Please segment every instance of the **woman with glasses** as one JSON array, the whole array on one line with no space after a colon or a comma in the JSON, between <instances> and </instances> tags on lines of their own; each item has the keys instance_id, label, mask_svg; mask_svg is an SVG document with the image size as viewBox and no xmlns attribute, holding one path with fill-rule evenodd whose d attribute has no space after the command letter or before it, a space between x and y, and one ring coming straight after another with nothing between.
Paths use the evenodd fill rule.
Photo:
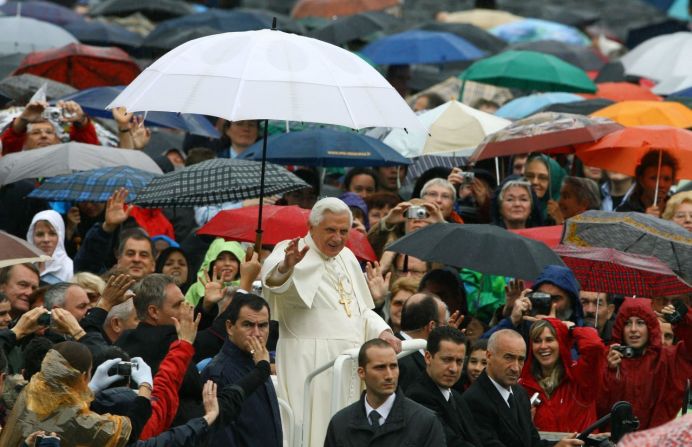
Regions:
<instances>
[{"instance_id":1,"label":"woman with glasses","mask_svg":"<svg viewBox=\"0 0 692 447\"><path fill-rule=\"evenodd\" d=\"M692 231L692 190L675 194L667 202L662 218L667 220L671 220L689 231Z\"/></svg>"}]
</instances>

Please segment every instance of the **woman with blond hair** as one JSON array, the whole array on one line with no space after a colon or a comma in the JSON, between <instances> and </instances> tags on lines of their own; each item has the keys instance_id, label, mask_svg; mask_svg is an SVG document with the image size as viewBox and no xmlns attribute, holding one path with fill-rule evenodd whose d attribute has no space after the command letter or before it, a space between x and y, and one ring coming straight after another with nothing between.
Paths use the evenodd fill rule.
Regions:
<instances>
[{"instance_id":1,"label":"woman with blond hair","mask_svg":"<svg viewBox=\"0 0 692 447\"><path fill-rule=\"evenodd\" d=\"M666 220L671 220L689 231L692 231L692 191L685 191L673 195L668 201L665 209L663 213L662 218Z\"/></svg>"}]
</instances>

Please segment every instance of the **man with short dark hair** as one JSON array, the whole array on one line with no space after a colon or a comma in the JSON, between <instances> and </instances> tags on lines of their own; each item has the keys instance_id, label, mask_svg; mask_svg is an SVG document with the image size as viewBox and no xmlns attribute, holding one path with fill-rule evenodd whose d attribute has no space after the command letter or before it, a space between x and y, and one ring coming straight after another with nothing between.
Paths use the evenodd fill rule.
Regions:
<instances>
[{"instance_id":1,"label":"man with short dark hair","mask_svg":"<svg viewBox=\"0 0 692 447\"><path fill-rule=\"evenodd\" d=\"M270 314L268 305L264 299L254 294L236 293L229 307L226 323L227 338L221 350L201 373L202 381L212 380L221 388L236 383L256 367L252 357L253 351L250 340L257 340L265 347L268 338ZM218 425L212 430L210 445L241 446L256 446L277 447L282 445L282 431L278 400L272 381L268 379L253 395L248 397L244 404L242 413L233 425L223 426Z\"/></svg>"},{"instance_id":2,"label":"man with short dark hair","mask_svg":"<svg viewBox=\"0 0 692 447\"><path fill-rule=\"evenodd\" d=\"M0 270L0 291L6 295L10 303L11 308L10 312L12 319L16 319L26 312L30 309L29 296L39 287L40 274L37 268L33 264L27 263L5 267Z\"/></svg>"},{"instance_id":3,"label":"man with short dark hair","mask_svg":"<svg viewBox=\"0 0 692 447\"><path fill-rule=\"evenodd\" d=\"M419 447L432 446L438 447L444 445L444 432L440 423L431 411L409 399L401 393L397 394L398 366L395 350L386 342L380 339L373 339L363 344L359 352L358 363L358 375L365 383L366 389L360 400L337 412L330 421L324 447L366 446L370 445L385 446L411 445Z\"/></svg>"},{"instance_id":4,"label":"man with short dark hair","mask_svg":"<svg viewBox=\"0 0 692 447\"><path fill-rule=\"evenodd\" d=\"M466 340L462 332L452 326L436 327L429 335L425 357L426 368L425 373L420 375L418 380L410 386L406 393L408 397L435 412L444 428L448 447L478 447L482 445L471 416L471 410L461 398L461 394L452 388L458 381L461 375L466 351Z\"/></svg>"},{"instance_id":5,"label":"man with short dark hair","mask_svg":"<svg viewBox=\"0 0 692 447\"><path fill-rule=\"evenodd\" d=\"M587 326L596 328L602 340L606 343L610 342L612 335L612 330L614 323L615 306L612 294L586 291L579 291L579 301L582 307L584 314L584 326Z\"/></svg>"}]
</instances>

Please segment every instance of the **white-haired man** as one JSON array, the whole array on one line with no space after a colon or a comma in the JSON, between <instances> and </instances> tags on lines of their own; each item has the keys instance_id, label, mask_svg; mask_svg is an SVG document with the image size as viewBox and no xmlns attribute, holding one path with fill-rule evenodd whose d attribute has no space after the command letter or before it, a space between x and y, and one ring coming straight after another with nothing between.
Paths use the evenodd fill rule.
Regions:
<instances>
[{"instance_id":1,"label":"white-haired man","mask_svg":"<svg viewBox=\"0 0 692 447\"><path fill-rule=\"evenodd\" d=\"M305 237L279 243L264 263L261 274L266 298L270 303L272 314L280 323L280 336L277 349L278 396L289 403L296 418L302 419L304 379L309 373L348 349L357 348L367 340L379 337L391 343L398 350L401 344L384 320L372 311L374 304L362 271L353 253L345 247L352 221L351 212L345 203L335 198L325 198L315 204L309 216L309 232ZM331 372L320 374L314 381L310 411L312 424L308 446L323 445L329 418ZM359 398L360 382L357 375L353 374L342 383L342 397L347 405Z\"/></svg>"}]
</instances>

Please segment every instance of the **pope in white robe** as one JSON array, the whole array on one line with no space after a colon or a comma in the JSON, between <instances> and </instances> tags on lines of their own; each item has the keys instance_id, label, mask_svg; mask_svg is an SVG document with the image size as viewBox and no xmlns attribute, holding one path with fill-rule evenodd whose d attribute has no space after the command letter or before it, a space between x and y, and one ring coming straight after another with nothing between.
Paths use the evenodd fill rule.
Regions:
<instances>
[{"instance_id":1,"label":"pope in white robe","mask_svg":"<svg viewBox=\"0 0 692 447\"><path fill-rule=\"evenodd\" d=\"M280 242L264 262L261 274L264 296L268 300L273 318L280 323L276 362L278 382L277 395L290 404L297 422L303 421L304 381L308 374L348 349L357 348L366 341L378 337L397 345L398 341L384 320L373 311L374 304L359 263L351 251L344 246L351 226L352 216L347 205L338 199L329 198L318 201L310 215L310 232L304 238ZM330 415L332 373L331 368L313 379L311 406L311 429L309 441L304 441L304 446L323 446ZM350 374L345 374L341 389L344 406L354 402L359 398L361 388L354 361Z\"/></svg>"}]
</instances>

